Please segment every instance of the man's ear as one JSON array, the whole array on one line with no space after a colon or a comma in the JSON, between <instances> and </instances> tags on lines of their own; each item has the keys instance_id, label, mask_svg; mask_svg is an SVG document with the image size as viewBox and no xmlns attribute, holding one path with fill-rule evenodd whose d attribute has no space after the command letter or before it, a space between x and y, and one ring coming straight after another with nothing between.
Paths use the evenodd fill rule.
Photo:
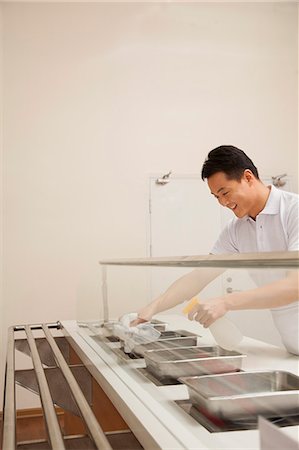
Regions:
<instances>
[{"instance_id":1,"label":"man's ear","mask_svg":"<svg viewBox=\"0 0 299 450\"><path fill-rule=\"evenodd\" d=\"M244 180L250 184L254 181L255 178L251 170L249 169L245 169L244 174L243 172L243 176Z\"/></svg>"}]
</instances>

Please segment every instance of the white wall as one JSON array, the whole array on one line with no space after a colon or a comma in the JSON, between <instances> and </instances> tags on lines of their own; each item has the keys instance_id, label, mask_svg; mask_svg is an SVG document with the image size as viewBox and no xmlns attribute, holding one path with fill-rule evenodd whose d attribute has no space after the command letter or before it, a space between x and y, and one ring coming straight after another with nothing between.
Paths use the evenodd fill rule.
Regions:
<instances>
[{"instance_id":1,"label":"white wall","mask_svg":"<svg viewBox=\"0 0 299 450\"><path fill-rule=\"evenodd\" d=\"M2 77L3 73L3 56L2 52L3 48L3 35L2 10L2 6L0 3L0 390L2 390L4 371L5 349L3 343L5 339L6 333L3 317L4 306L3 297L3 81ZM1 400L1 394L0 395L0 402Z\"/></svg>"},{"instance_id":2,"label":"white wall","mask_svg":"<svg viewBox=\"0 0 299 450\"><path fill-rule=\"evenodd\" d=\"M228 4L183 3L97 3L3 3L4 29L4 275L5 329L11 324L70 319L75 318L78 303L89 311L96 307L100 296L98 259L109 257L145 256L147 216L146 204L149 173L164 173L170 169L178 173L198 172L208 151L216 145L231 143L246 150L264 175L286 173L298 180L297 23L297 4L232 3Z\"/></svg>"}]
</instances>

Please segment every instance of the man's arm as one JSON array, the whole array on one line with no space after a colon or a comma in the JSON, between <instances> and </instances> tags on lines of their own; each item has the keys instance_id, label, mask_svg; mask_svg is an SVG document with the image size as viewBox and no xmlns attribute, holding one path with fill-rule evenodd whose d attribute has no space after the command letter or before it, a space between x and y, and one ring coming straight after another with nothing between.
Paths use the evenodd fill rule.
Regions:
<instances>
[{"instance_id":1,"label":"man's arm","mask_svg":"<svg viewBox=\"0 0 299 450\"><path fill-rule=\"evenodd\" d=\"M298 272L292 272L287 277L269 284L253 289L242 292L236 292L223 296L207 300L199 303L189 312L188 317L201 323L204 327L208 327L216 320L222 316L227 312L233 310L264 309L274 308L284 306L296 301L299 297L299 281Z\"/></svg>"},{"instance_id":2,"label":"man's arm","mask_svg":"<svg viewBox=\"0 0 299 450\"><path fill-rule=\"evenodd\" d=\"M154 314L167 310L185 301L190 299L199 292L214 279L224 272L224 269L199 268L201 269L196 269L175 281L166 291L152 302L143 308L138 313L138 317L137 321L134 321L134 325L150 320Z\"/></svg>"}]
</instances>

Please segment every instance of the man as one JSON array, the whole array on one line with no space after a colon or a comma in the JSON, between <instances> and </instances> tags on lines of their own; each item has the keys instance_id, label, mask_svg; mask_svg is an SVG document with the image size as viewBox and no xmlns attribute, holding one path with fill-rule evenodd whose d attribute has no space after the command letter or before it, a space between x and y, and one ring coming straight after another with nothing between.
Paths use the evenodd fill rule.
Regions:
<instances>
[{"instance_id":1,"label":"man","mask_svg":"<svg viewBox=\"0 0 299 450\"><path fill-rule=\"evenodd\" d=\"M232 146L220 146L210 152L202 167L202 180L206 179L212 195L217 199L221 206L229 208L235 216L223 230L211 251L212 254L281 251L299 251L299 229L298 225L299 209L298 195L276 189L274 186L266 186L261 182L257 169L249 157L241 150ZM289 352L299 354L298 324L299 320L298 299L298 273L287 274L274 281L251 290L242 292L236 292L201 302L190 311L188 317L199 321L204 327L208 327L216 320L231 310L262 309L271 309L274 322L281 336L282 341ZM191 298L223 271L215 269L211 271L198 269L181 278L171 285L166 292L140 311L134 325L151 319L152 315L170 308L183 301Z\"/></svg>"}]
</instances>

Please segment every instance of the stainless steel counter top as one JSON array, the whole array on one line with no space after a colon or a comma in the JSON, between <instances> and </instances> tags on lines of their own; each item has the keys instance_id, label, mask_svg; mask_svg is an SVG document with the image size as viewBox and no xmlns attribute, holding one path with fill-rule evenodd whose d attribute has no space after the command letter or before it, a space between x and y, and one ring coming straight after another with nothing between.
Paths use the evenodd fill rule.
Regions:
<instances>
[{"instance_id":1,"label":"stainless steel counter top","mask_svg":"<svg viewBox=\"0 0 299 450\"><path fill-rule=\"evenodd\" d=\"M234 448L251 450L259 448L259 430L233 431L211 433L205 427L198 423L179 406L179 401L186 401L189 397L186 386L180 385L158 386L141 373L144 366L144 360L123 361L118 357L105 345L100 345L92 337L87 328L78 328L76 321L66 321L62 323L64 331L93 375L111 399L138 439L145 448L182 449L230 449ZM243 364L243 370L284 370L297 374L299 369L298 357L291 355L282 349L250 338L244 338L238 350L248 355ZM158 317L169 324L170 329L187 329L192 332L199 326L178 315L162 315ZM208 331L201 329L199 334L204 334L203 338L207 344L214 344L213 338ZM285 427L282 431L292 436L298 434L299 426Z\"/></svg>"}]
</instances>

